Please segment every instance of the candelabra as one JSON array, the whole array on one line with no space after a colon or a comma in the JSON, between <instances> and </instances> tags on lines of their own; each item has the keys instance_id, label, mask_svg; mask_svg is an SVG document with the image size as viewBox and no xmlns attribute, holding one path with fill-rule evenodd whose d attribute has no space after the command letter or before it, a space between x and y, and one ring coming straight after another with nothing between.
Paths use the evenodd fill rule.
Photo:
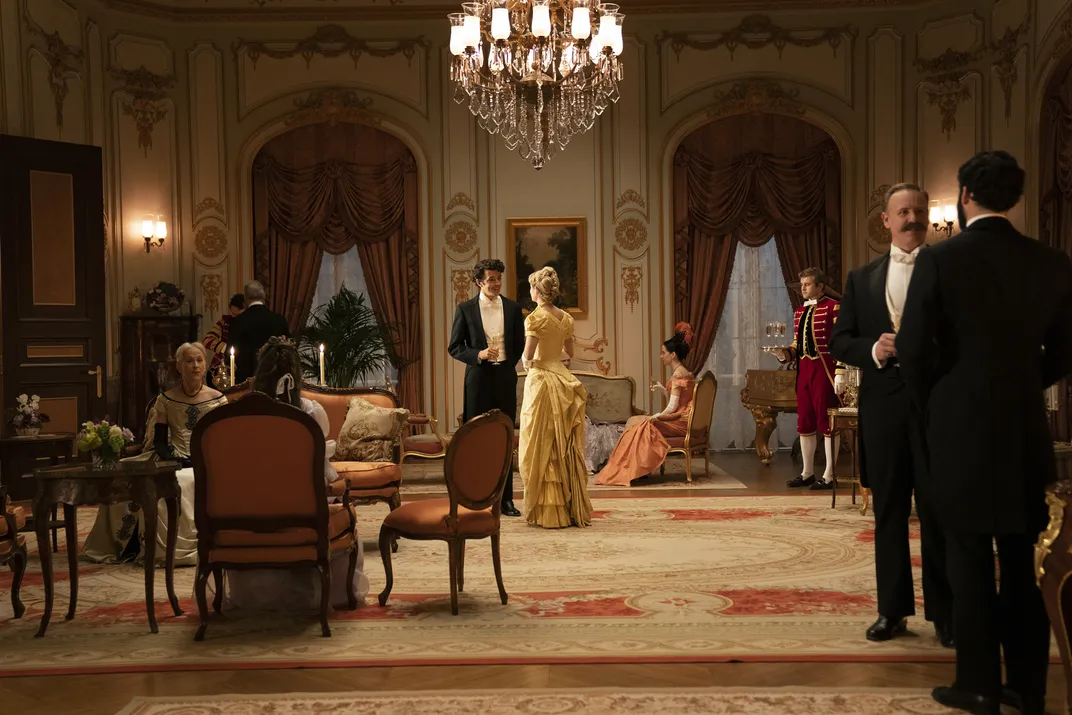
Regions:
<instances>
[{"instance_id":1,"label":"candelabra","mask_svg":"<svg viewBox=\"0 0 1072 715\"><path fill-rule=\"evenodd\" d=\"M482 0L462 4L463 12L449 15L451 26L450 50L454 56L451 69L456 101L467 104L480 126L492 134L500 134L509 149L517 151L538 170L559 150L564 149L573 136L588 131L606 108L618 99L622 68L619 57L623 49L622 16L618 5L590 0Z\"/></svg>"},{"instance_id":2,"label":"candelabra","mask_svg":"<svg viewBox=\"0 0 1072 715\"><path fill-rule=\"evenodd\" d=\"M929 219L935 232L938 233L945 233L947 237L952 235L955 221L957 217L956 204L951 202L943 204L938 201L931 201L929 209Z\"/></svg>"}]
</instances>

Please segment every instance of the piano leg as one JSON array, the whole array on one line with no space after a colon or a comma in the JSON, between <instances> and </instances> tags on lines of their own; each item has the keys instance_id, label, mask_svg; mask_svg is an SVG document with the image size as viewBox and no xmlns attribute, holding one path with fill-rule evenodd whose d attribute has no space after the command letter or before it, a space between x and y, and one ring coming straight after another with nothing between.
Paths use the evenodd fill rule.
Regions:
<instances>
[{"instance_id":1,"label":"piano leg","mask_svg":"<svg viewBox=\"0 0 1072 715\"><path fill-rule=\"evenodd\" d=\"M769 465L773 454L769 448L769 441L776 424L774 411L769 407L758 405L749 405L747 406L753 417L756 427L755 450L762 464Z\"/></svg>"}]
</instances>

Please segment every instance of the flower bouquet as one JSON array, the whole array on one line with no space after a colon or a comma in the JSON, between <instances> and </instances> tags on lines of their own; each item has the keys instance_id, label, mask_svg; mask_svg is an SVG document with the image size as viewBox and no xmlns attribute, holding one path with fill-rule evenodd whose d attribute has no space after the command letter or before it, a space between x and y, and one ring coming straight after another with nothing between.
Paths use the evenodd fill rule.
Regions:
<instances>
[{"instance_id":1,"label":"flower bouquet","mask_svg":"<svg viewBox=\"0 0 1072 715\"><path fill-rule=\"evenodd\" d=\"M41 413L39 407L39 396L35 394L30 396L22 394L17 397L17 407L7 409L7 421L14 429L18 436L34 436L39 433L41 425L50 421L48 415Z\"/></svg>"},{"instance_id":2,"label":"flower bouquet","mask_svg":"<svg viewBox=\"0 0 1072 715\"><path fill-rule=\"evenodd\" d=\"M115 425L111 425L106 420L99 423L88 421L82 424L82 428L77 437L77 445L80 452L91 452L93 463L95 469L105 469L114 468L118 462L126 445L134 440L134 436L130 430Z\"/></svg>"},{"instance_id":3,"label":"flower bouquet","mask_svg":"<svg viewBox=\"0 0 1072 715\"><path fill-rule=\"evenodd\" d=\"M174 284L166 282L160 282L146 293L146 304L151 308L163 314L169 314L179 309L185 301L184 291Z\"/></svg>"}]
</instances>

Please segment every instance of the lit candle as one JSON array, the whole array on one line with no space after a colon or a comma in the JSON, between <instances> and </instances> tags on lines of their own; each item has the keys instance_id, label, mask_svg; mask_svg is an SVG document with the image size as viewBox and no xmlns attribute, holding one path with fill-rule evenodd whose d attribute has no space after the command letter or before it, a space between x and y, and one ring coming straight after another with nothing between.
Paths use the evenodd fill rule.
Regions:
<instances>
[{"instance_id":1,"label":"lit candle","mask_svg":"<svg viewBox=\"0 0 1072 715\"><path fill-rule=\"evenodd\" d=\"M326 386L325 377L325 345L320 343L319 350L320 386Z\"/></svg>"},{"instance_id":2,"label":"lit candle","mask_svg":"<svg viewBox=\"0 0 1072 715\"><path fill-rule=\"evenodd\" d=\"M230 354L230 384L233 386L235 383L235 351L234 347L231 347L229 352Z\"/></svg>"}]
</instances>

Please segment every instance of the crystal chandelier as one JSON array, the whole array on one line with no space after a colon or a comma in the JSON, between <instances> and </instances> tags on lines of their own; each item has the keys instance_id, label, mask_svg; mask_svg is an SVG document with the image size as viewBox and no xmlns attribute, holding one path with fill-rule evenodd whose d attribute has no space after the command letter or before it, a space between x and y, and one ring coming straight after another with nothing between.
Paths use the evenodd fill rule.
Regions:
<instances>
[{"instance_id":1,"label":"crystal chandelier","mask_svg":"<svg viewBox=\"0 0 1072 715\"><path fill-rule=\"evenodd\" d=\"M458 103L466 102L481 127L493 134L500 133L509 149L516 150L538 170L576 134L588 131L607 107L619 97L618 84L623 75L619 57L623 49L622 16L616 4L585 0L485 0L462 3L463 12L449 15L451 25L450 49L454 57L450 73Z\"/></svg>"}]
</instances>

